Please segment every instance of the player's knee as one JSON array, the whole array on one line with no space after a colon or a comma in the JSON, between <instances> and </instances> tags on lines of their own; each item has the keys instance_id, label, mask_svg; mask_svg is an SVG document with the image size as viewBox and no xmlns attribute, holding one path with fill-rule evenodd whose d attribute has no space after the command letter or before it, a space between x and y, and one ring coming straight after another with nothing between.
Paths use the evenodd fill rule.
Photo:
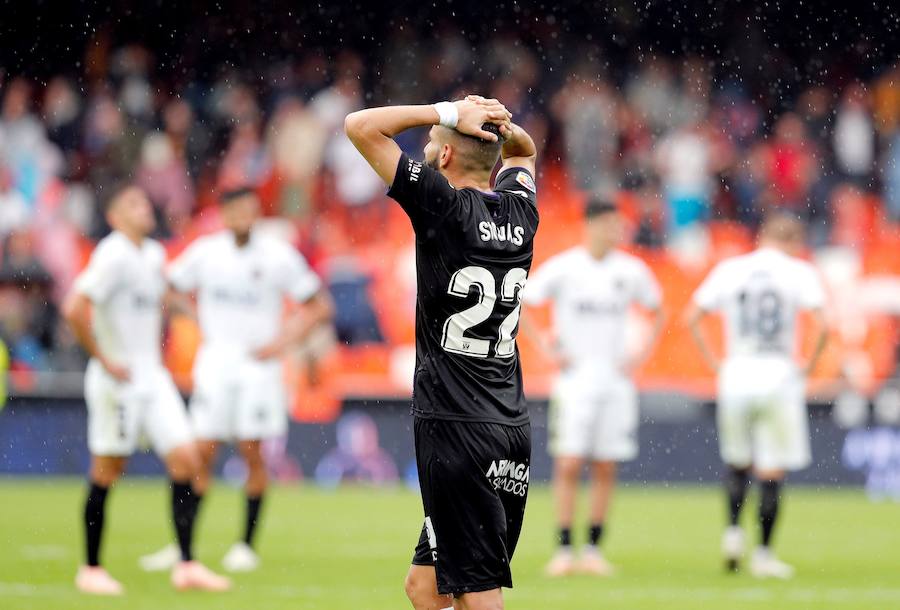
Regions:
<instances>
[{"instance_id":1,"label":"player's knee","mask_svg":"<svg viewBox=\"0 0 900 610\"><path fill-rule=\"evenodd\" d=\"M404 589L408 599L416 610L431 610L434 606L433 601L437 595L437 592L433 581L414 571L410 571L407 575L404 581Z\"/></svg>"},{"instance_id":2,"label":"player's knee","mask_svg":"<svg viewBox=\"0 0 900 610\"><path fill-rule=\"evenodd\" d=\"M498 590L481 594L465 594L460 599L460 610L503 610L504 606L502 596Z\"/></svg>"},{"instance_id":3,"label":"player's knee","mask_svg":"<svg viewBox=\"0 0 900 610\"><path fill-rule=\"evenodd\" d=\"M90 475L91 481L96 484L103 487L111 487L118 479L121 475L121 470L114 466L95 466L91 468Z\"/></svg>"},{"instance_id":4,"label":"player's knee","mask_svg":"<svg viewBox=\"0 0 900 610\"><path fill-rule=\"evenodd\" d=\"M612 461L602 461L593 463L593 472L596 479L606 482L610 482L615 478L617 469L616 467L616 463Z\"/></svg>"},{"instance_id":5,"label":"player's knee","mask_svg":"<svg viewBox=\"0 0 900 610\"><path fill-rule=\"evenodd\" d=\"M576 458L559 458L556 463L555 470L558 477L568 480L577 479L580 474L582 465L580 460Z\"/></svg>"},{"instance_id":6,"label":"player's knee","mask_svg":"<svg viewBox=\"0 0 900 610\"><path fill-rule=\"evenodd\" d=\"M198 452L193 444L185 444L172 449L166 456L166 464L170 475L173 479L180 480L185 480L194 478L200 470L201 462Z\"/></svg>"}]
</instances>

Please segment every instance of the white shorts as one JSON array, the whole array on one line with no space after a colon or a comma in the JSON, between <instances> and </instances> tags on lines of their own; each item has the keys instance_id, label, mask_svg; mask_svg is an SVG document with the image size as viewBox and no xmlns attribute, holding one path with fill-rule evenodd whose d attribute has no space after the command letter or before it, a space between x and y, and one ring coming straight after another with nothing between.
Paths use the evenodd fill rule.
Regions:
<instances>
[{"instance_id":1,"label":"white shorts","mask_svg":"<svg viewBox=\"0 0 900 610\"><path fill-rule=\"evenodd\" d=\"M164 457L173 449L192 441L192 435L184 403L167 370L160 363L130 369L132 379L127 382L116 381L97 360L90 360L85 375L85 397L88 409L88 444L91 454L101 456L127 456L132 454L147 441L159 456Z\"/></svg>"},{"instance_id":2,"label":"white shorts","mask_svg":"<svg viewBox=\"0 0 900 610\"><path fill-rule=\"evenodd\" d=\"M194 390L190 403L190 411L195 435L198 439L223 441L240 440L258 440L286 436L288 425L286 399L281 360L260 361L245 354L221 348L205 347L198 353L193 372Z\"/></svg>"},{"instance_id":3,"label":"white shorts","mask_svg":"<svg viewBox=\"0 0 900 610\"><path fill-rule=\"evenodd\" d=\"M560 375L556 381L550 404L549 417L549 453L555 457L579 457L595 461L627 461L636 458L638 454L637 432L639 415L636 389L632 381L620 375L612 377L602 377L578 371L569 371Z\"/></svg>"},{"instance_id":4,"label":"white shorts","mask_svg":"<svg viewBox=\"0 0 900 610\"><path fill-rule=\"evenodd\" d=\"M723 364L718 381L718 398L717 423L721 456L726 464L737 467L753 466L760 470L800 470L811 464L810 440L805 395L805 382L794 363L783 358L728 360Z\"/></svg>"}]
</instances>

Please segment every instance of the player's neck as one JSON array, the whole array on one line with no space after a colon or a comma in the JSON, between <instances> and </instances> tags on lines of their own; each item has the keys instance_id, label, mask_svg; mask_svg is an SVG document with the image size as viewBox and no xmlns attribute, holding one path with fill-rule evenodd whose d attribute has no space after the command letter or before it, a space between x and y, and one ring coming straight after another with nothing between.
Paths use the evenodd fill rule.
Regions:
<instances>
[{"instance_id":1,"label":"player's neck","mask_svg":"<svg viewBox=\"0 0 900 610\"><path fill-rule=\"evenodd\" d=\"M142 244L146 236L139 232L131 231L121 228L114 229L119 233L125 237L137 247L141 247Z\"/></svg>"},{"instance_id":2,"label":"player's neck","mask_svg":"<svg viewBox=\"0 0 900 610\"><path fill-rule=\"evenodd\" d=\"M236 245L240 248L245 247L250 241L251 236L250 233L243 234L235 233L233 231L233 237Z\"/></svg>"},{"instance_id":3,"label":"player's neck","mask_svg":"<svg viewBox=\"0 0 900 610\"><path fill-rule=\"evenodd\" d=\"M441 171L453 187L457 189L470 188L484 192L491 192L490 175L478 176L473 176L472 174L458 173L445 169Z\"/></svg>"},{"instance_id":4,"label":"player's neck","mask_svg":"<svg viewBox=\"0 0 900 610\"><path fill-rule=\"evenodd\" d=\"M609 253L613 251L614 247L605 245L601 246L588 243L586 247L591 257L595 259L600 260L606 257Z\"/></svg>"},{"instance_id":5,"label":"player's neck","mask_svg":"<svg viewBox=\"0 0 900 610\"><path fill-rule=\"evenodd\" d=\"M778 252L784 254L789 254L788 249L781 244L770 240L761 240L758 244L757 248L760 250L769 250Z\"/></svg>"}]
</instances>

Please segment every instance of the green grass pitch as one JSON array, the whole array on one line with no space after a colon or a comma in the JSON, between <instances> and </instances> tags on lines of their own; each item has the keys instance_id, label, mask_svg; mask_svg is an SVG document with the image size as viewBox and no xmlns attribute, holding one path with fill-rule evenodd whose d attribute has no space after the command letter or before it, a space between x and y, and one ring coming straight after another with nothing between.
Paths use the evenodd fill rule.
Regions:
<instances>
[{"instance_id":1,"label":"green grass pitch","mask_svg":"<svg viewBox=\"0 0 900 610\"><path fill-rule=\"evenodd\" d=\"M199 609L400 610L408 607L401 585L419 530L421 513L417 494L403 489L384 490L353 487L327 492L310 486L277 488L268 498L258 544L264 563L259 572L235 577L236 589L228 594L174 593L165 575L141 573L135 559L169 541L167 490L161 480L125 480L110 497L104 563L126 585L127 595L120 599L94 599L77 594L71 582L81 557L80 505L84 484L74 479L0 479L0 609ZM510 610L666 609L878 609L900 608L900 506L868 501L859 490L788 489L776 545L783 558L797 566L798 576L791 582L757 581L745 574L729 575L722 571L718 550L724 504L716 488L633 486L622 489L615 501L606 544L607 555L620 569L620 575L607 580L579 577L552 581L541 574L552 547L551 504L547 488L533 489L523 537L513 564L516 588L506 594ZM214 567L238 531L243 511L240 492L219 484L204 505L198 540L199 557ZM753 499L745 517L753 538Z\"/></svg>"}]
</instances>

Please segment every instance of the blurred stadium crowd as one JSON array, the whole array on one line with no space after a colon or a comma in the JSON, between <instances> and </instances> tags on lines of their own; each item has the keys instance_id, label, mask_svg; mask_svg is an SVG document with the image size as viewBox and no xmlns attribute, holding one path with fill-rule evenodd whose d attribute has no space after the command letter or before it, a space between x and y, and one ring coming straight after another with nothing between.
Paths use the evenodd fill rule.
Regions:
<instances>
[{"instance_id":1,"label":"blurred stadium crowd","mask_svg":"<svg viewBox=\"0 0 900 610\"><path fill-rule=\"evenodd\" d=\"M174 255L196 236L217 228L216 197L223 188L246 184L258 190L271 228L291 239L326 280L336 299L338 343L349 347L342 367L400 380L411 355L414 291L411 235L404 217L386 202L383 185L343 134L343 116L361 107L383 103L427 103L476 91L502 100L540 145L542 222L536 263L578 239L578 209L588 193L617 201L630 220L629 242L650 261L663 283L670 308L683 303L702 274L718 258L750 246L755 225L768 207L789 208L808 221L810 245L837 291L865 278L898 276L900 264L900 64L845 71L819 83L797 77L788 96L777 83L766 84L769 66L753 81L740 74L754 71L691 55L629 53L625 62L612 61L602 45L572 44L568 60L549 64L539 45L522 45L510 32L476 44L452 27L437 36L403 27L374 52L345 49L330 57L317 51L240 65L226 60L199 76L188 55L177 65L179 76L148 47L100 37L86 48L81 67L45 78L0 73L0 332L16 371L81 371L83 357L58 317L57 306L97 239L107 231L101 205L115 185L131 179L147 191L159 214L159 236ZM866 362L836 354L830 365L833 378L856 366L867 375L886 376L893 370L896 328L891 316L895 293L888 282L867 301L860 296L835 299L845 344L857 345ZM684 358L678 330L672 330L643 378L662 386L678 377L705 374ZM421 157L422 140L414 133L400 141L406 151ZM874 326L859 319L870 300ZM170 336L171 351L191 340ZM176 369L189 366L172 351Z\"/></svg>"}]
</instances>

